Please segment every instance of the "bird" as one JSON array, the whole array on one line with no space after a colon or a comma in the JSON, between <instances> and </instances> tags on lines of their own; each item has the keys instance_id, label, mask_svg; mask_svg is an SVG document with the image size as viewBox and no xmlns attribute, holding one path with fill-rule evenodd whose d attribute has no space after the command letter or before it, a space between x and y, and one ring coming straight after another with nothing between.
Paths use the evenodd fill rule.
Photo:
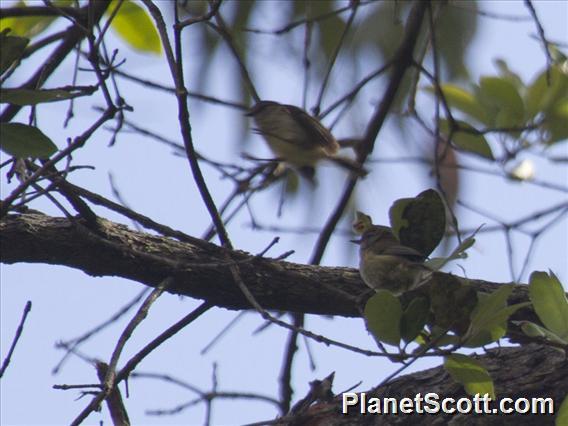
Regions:
<instances>
[{"instance_id":1,"label":"bird","mask_svg":"<svg viewBox=\"0 0 568 426\"><path fill-rule=\"evenodd\" d=\"M359 245L359 270L361 277L367 286L376 291L381 290L386 290L398 296L405 292L416 288L426 282L432 274L432 270L422 263L427 258L416 249L403 245L393 233L389 227L371 224L370 217L359 212L357 218L353 225L355 232L361 234L361 239L351 241Z\"/></svg>"},{"instance_id":2,"label":"bird","mask_svg":"<svg viewBox=\"0 0 568 426\"><path fill-rule=\"evenodd\" d=\"M323 159L332 161L345 169L355 173L360 176L366 175L367 171L356 161L337 155L340 145L328 129L317 119L302 109L293 105L282 104L274 101L263 100L256 103L246 115L252 117L256 125L255 131L263 136L269 147L276 156L278 160L282 160L291 166L310 181L314 180L316 163Z\"/></svg>"}]
</instances>

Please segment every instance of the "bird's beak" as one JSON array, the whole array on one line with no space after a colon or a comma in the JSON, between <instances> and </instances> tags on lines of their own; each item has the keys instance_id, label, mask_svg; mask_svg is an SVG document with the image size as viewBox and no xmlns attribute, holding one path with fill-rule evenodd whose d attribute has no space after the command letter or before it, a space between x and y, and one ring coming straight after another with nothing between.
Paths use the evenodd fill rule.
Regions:
<instances>
[{"instance_id":1,"label":"bird's beak","mask_svg":"<svg viewBox=\"0 0 568 426\"><path fill-rule=\"evenodd\" d=\"M362 241L362 239L357 239L353 240L351 240L349 241L355 244L360 245Z\"/></svg>"}]
</instances>

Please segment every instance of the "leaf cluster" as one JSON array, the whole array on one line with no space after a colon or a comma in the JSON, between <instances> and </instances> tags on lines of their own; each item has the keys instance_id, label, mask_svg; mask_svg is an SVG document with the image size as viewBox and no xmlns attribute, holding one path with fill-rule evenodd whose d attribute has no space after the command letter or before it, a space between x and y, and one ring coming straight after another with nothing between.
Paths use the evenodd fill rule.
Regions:
<instances>
[{"instance_id":1,"label":"leaf cluster","mask_svg":"<svg viewBox=\"0 0 568 426\"><path fill-rule=\"evenodd\" d=\"M557 61L553 65L542 70L531 83L526 83L501 60L497 62L500 71L500 75L489 75L481 77L478 84L472 84L469 90L450 83L439 85L439 94L434 85L427 88L430 93L437 93L441 96L446 107L446 118L441 118L439 122L440 132L459 149L474 154L491 161L495 160L494 151L486 138L487 133L498 133L503 140L511 140L516 146L516 150L522 150L536 144L546 146L551 146L568 138L568 76L566 70L566 57L556 50ZM456 118L458 113L463 119Z\"/></svg>"}]
</instances>

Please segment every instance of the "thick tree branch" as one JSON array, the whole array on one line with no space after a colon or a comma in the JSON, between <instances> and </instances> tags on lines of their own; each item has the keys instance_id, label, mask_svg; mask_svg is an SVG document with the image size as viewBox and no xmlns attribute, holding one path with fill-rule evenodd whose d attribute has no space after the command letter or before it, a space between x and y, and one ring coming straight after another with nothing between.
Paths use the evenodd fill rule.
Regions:
<instances>
[{"instance_id":1,"label":"thick tree branch","mask_svg":"<svg viewBox=\"0 0 568 426\"><path fill-rule=\"evenodd\" d=\"M0 221L0 234L2 245L0 262L8 264L19 263L42 263L68 266L82 271L91 276L117 276L133 280L154 287L167 277L172 276L176 281L166 291L208 301L218 306L230 309L251 309L250 305L234 282L226 259L227 249L201 241L199 246L167 238L130 230L125 226L101 219L98 234L70 220L36 213L27 213L16 215L8 215ZM272 310L353 317L359 316L356 298L368 291L356 269L343 267L324 267L299 264L255 256L245 252L236 250L229 253L238 264L244 282L259 303L267 310ZM509 303L517 303L528 300L526 286L519 285L515 289ZM470 280L477 290L488 292L495 290L501 284L474 280ZM523 314L524 319L534 319Z\"/></svg>"}]
</instances>

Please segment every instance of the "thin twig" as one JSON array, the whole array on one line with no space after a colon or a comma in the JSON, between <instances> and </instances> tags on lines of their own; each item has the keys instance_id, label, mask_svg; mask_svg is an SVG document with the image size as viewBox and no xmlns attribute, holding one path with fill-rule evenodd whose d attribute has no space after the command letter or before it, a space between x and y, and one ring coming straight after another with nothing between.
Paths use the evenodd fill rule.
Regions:
<instances>
[{"instance_id":1,"label":"thin twig","mask_svg":"<svg viewBox=\"0 0 568 426\"><path fill-rule=\"evenodd\" d=\"M29 313L31 310L32 305L31 301L27 301L22 314L22 317L16 331L14 338L0 369L0 378L2 377L7 368L10 363L12 355L19 340L22 334L25 322Z\"/></svg>"},{"instance_id":2,"label":"thin twig","mask_svg":"<svg viewBox=\"0 0 568 426\"><path fill-rule=\"evenodd\" d=\"M336 60L345 40L347 35L350 30L358 9L359 4L358 0L350 3L351 8L351 12L347 21L344 27L339 40L330 58L329 64L323 79L318 96L316 101L315 106L312 111L316 117L320 111L320 107L331 72L335 64Z\"/></svg>"},{"instance_id":3,"label":"thin twig","mask_svg":"<svg viewBox=\"0 0 568 426\"><path fill-rule=\"evenodd\" d=\"M428 3L421 1L416 1L409 15L406 35L394 56L390 79L382 99L368 125L358 155L359 163L363 164L368 156L372 153L376 139L384 123L401 85L406 71L412 65L414 48L416 44L422 23L424 13ZM348 180L341 196L334 210L328 219L317 241L312 256L311 263L319 263L324 253L332 234L347 206L358 180L358 176L351 175Z\"/></svg>"},{"instance_id":4,"label":"thin twig","mask_svg":"<svg viewBox=\"0 0 568 426\"><path fill-rule=\"evenodd\" d=\"M82 147L95 131L105 122L114 116L116 109L114 108L110 108L105 111L101 117L88 129L81 135L75 138L75 140L64 149L60 151L48 160L27 179L14 189L10 195L4 199L0 205L0 218L5 216L11 205L16 199L22 193L34 182L42 175L62 159L67 157L78 148Z\"/></svg>"},{"instance_id":5,"label":"thin twig","mask_svg":"<svg viewBox=\"0 0 568 426\"><path fill-rule=\"evenodd\" d=\"M116 375L116 383L126 379L141 361L164 342L176 334L186 326L194 321L213 306L208 302L204 302L187 315L163 332L132 357Z\"/></svg>"},{"instance_id":6,"label":"thin twig","mask_svg":"<svg viewBox=\"0 0 568 426\"><path fill-rule=\"evenodd\" d=\"M74 24L66 29L66 36L41 67L24 83L18 88L23 89L38 89L40 86L40 82L44 82L55 70L82 39L89 36L79 24ZM101 0L91 3L79 10L82 16L90 15L89 20L94 23L98 22L103 15L111 0ZM13 104L9 104L4 110L0 116L0 122L9 122L20 110L22 106Z\"/></svg>"},{"instance_id":7,"label":"thin twig","mask_svg":"<svg viewBox=\"0 0 568 426\"><path fill-rule=\"evenodd\" d=\"M65 342L61 342L56 345L56 347L64 347L68 350L57 365L53 368L52 373L57 374L66 359L79 345L104 329L114 323L124 315L143 298L149 289L144 289L134 298L116 312L108 319L102 323L78 337Z\"/></svg>"},{"instance_id":8,"label":"thin twig","mask_svg":"<svg viewBox=\"0 0 568 426\"><path fill-rule=\"evenodd\" d=\"M214 25L210 22L207 22L209 26L219 33L223 39L224 39L237 62L243 79L245 84L248 89L250 95L256 103L261 100L244 63L239 52L232 36L228 30L226 25L221 15L218 12L215 16L216 25Z\"/></svg>"},{"instance_id":9,"label":"thin twig","mask_svg":"<svg viewBox=\"0 0 568 426\"><path fill-rule=\"evenodd\" d=\"M305 315L298 313L292 315L294 330L291 330L288 334L288 339L284 353L284 357L279 378L280 392L280 402L279 406L281 414L287 413L290 409L293 394L293 390L291 385L293 361L298 350L298 345L299 329L304 327Z\"/></svg>"},{"instance_id":10,"label":"thin twig","mask_svg":"<svg viewBox=\"0 0 568 426\"><path fill-rule=\"evenodd\" d=\"M173 281L171 277L165 279L146 299L139 309L137 313L128 324L119 338L111 357L106 374L102 382L103 388L91 401L71 423L72 426L78 426L87 418L90 413L97 409L101 402L107 398L118 383L117 379L116 368L120 355L126 343L132 334L134 330L144 319L147 315L149 309L155 301Z\"/></svg>"},{"instance_id":11,"label":"thin twig","mask_svg":"<svg viewBox=\"0 0 568 426\"><path fill-rule=\"evenodd\" d=\"M524 2L535 23L541 41L543 45L543 47L547 61L548 66L547 69L547 81L550 86L550 68L553 63L553 59L549 47L549 43L545 35L544 29L538 17L535 9L531 1L532 0L524 0Z\"/></svg>"}]
</instances>

